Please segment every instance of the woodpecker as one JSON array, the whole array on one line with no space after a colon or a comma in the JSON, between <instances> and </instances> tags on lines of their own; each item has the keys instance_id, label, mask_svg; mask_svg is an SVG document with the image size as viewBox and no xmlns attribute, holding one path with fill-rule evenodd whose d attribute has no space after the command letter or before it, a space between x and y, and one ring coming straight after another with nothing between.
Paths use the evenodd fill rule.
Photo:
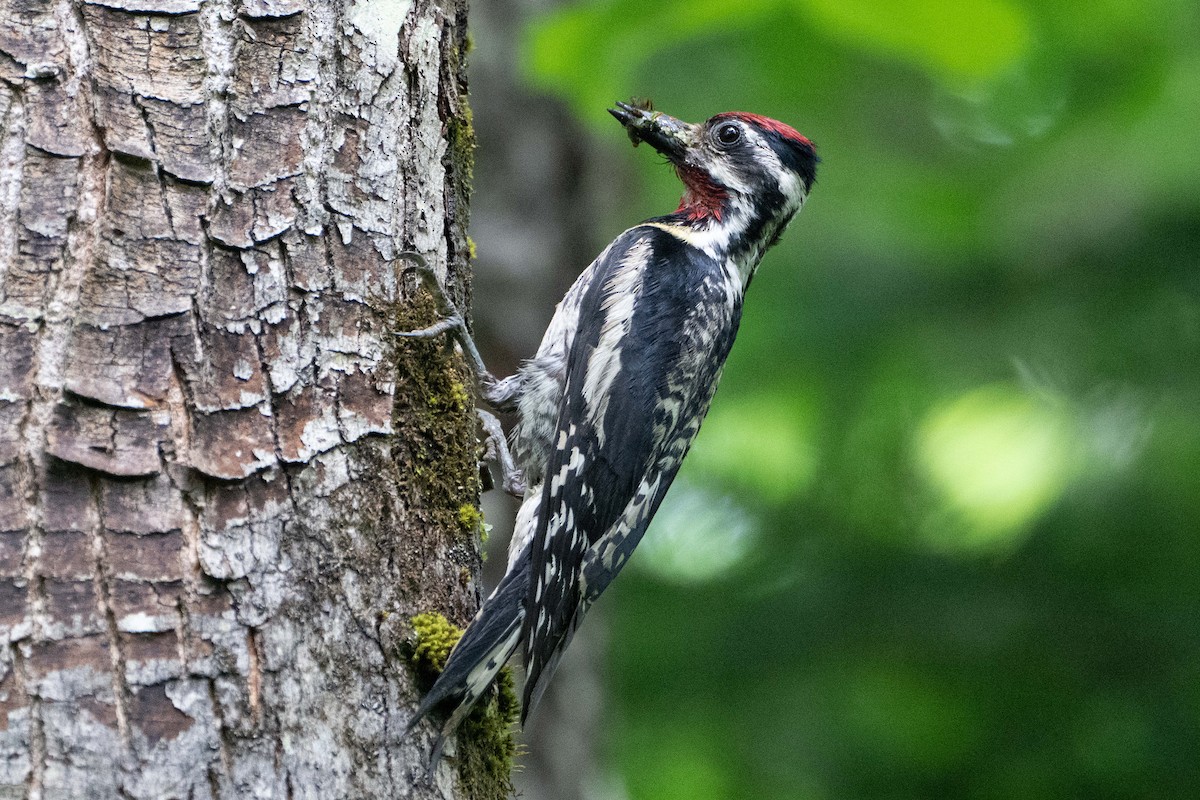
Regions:
<instances>
[{"instance_id":1,"label":"woodpecker","mask_svg":"<svg viewBox=\"0 0 1200 800\"><path fill-rule=\"evenodd\" d=\"M814 182L818 159L812 142L784 123L750 113L728 112L694 125L651 109L648 104L619 103L611 111L636 145L644 141L668 159L685 187L676 211L624 231L582 272L558 306L535 355L512 376L499 380L486 370L460 316L431 279L427 281L447 319L410 337L454 333L477 372L481 397L490 407L519 414L512 436L512 459L521 475L506 477L505 485L524 487L505 576L485 602L450 655L445 668L407 726L410 732L436 705L455 703L430 753L431 773L449 736L518 648L525 659L522 724L538 701L585 613L626 564L667 492L705 416L738 328L744 294L761 260L805 202Z\"/></svg>"}]
</instances>

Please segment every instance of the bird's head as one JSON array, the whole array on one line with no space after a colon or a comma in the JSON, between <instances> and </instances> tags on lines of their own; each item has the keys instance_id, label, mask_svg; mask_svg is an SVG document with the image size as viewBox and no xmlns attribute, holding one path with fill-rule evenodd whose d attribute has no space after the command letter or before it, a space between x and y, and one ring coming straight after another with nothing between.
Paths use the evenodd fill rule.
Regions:
<instances>
[{"instance_id":1,"label":"bird's head","mask_svg":"<svg viewBox=\"0 0 1200 800\"><path fill-rule=\"evenodd\" d=\"M624 125L633 142L646 141L673 164L686 189L672 221L715 233L723 231L730 240L727 252L741 244L754 249L759 256L771 244L803 204L814 182L818 159L812 142L784 123L758 115L741 112L721 113L702 123L688 123L639 104L620 102L609 112Z\"/></svg>"}]
</instances>

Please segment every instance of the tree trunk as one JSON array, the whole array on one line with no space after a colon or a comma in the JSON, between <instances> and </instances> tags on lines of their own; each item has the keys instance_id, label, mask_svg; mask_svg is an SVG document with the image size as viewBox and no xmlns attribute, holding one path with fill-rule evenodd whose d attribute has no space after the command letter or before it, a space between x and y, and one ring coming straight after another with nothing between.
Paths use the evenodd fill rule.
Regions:
<instances>
[{"instance_id":1,"label":"tree trunk","mask_svg":"<svg viewBox=\"0 0 1200 800\"><path fill-rule=\"evenodd\" d=\"M427 740L398 741L418 693L408 666L411 614L437 608L462 624L476 605L478 472L474 413L461 364L440 343L397 344L390 332L431 322L432 307L404 272L403 251L423 253L457 294L467 279L466 211L472 140L464 83L465 6L462 0L356 0L346 4L301 0L5 0L0 5L0 766L0 797L293 798L488 796L489 787L462 788L444 766L434 789L422 786Z\"/></svg>"}]
</instances>

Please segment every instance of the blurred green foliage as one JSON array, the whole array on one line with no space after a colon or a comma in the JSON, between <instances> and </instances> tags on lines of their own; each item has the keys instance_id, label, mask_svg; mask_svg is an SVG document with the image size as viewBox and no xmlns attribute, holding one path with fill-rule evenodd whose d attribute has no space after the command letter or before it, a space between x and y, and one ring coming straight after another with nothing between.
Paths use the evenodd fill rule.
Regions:
<instances>
[{"instance_id":1,"label":"blurred green foliage","mask_svg":"<svg viewBox=\"0 0 1200 800\"><path fill-rule=\"evenodd\" d=\"M569 5L534 22L524 43L529 76L621 147L625 140L603 111L614 99L648 95L663 110L690 120L737 108L779 117L814 139L824 160L811 202L758 274L722 389L684 473L627 577L614 586L611 761L630 798L1190 798L1200 794L1200 6L1185 1L852 0L607 0ZM644 192L633 213L664 214L680 190L672 173L644 150L626 155L644 169ZM632 220L628 206L607 223L612 234Z\"/></svg>"}]
</instances>

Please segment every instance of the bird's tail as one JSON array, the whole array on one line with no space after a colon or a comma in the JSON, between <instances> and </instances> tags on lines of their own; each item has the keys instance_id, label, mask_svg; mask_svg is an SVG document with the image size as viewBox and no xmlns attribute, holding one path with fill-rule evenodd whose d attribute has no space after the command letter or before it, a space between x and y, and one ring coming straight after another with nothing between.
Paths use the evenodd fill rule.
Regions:
<instances>
[{"instance_id":1,"label":"bird's tail","mask_svg":"<svg viewBox=\"0 0 1200 800\"><path fill-rule=\"evenodd\" d=\"M445 742L496 678L500 670L518 647L524 616L524 601L528 590L530 551L528 547L511 566L502 581L487 599L450 654L444 670L421 702L405 730L405 737L437 706L452 699L457 700L457 705L442 727L431 752L429 768L430 774L435 769Z\"/></svg>"}]
</instances>

